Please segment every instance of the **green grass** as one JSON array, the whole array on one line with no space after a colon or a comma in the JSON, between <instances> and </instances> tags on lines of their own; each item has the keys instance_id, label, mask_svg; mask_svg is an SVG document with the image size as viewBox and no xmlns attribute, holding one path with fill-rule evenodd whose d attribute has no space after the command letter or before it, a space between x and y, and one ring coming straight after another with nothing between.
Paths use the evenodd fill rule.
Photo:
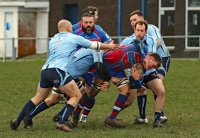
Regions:
<instances>
[{"instance_id":1,"label":"green grass","mask_svg":"<svg viewBox=\"0 0 200 138\"><path fill-rule=\"evenodd\" d=\"M147 115L149 122L147 125L129 125L128 123L134 120L138 113L136 102L130 107L121 112L118 117L122 119L126 126L124 129L120 129L104 126L103 120L110 114L115 100L119 92L112 84L111 88L106 92L101 92L96 98L96 103L89 116L87 123L83 123L79 124L79 128L73 129L73 133L66 133L55 129L55 122L52 121L52 117L64 106L62 104L58 104L39 114L33 119L34 123L34 130L28 130L23 128L23 122L16 131L11 130L9 126L9 121L14 118L16 118L21 109L27 101L35 95L40 75L40 70L44 62L45 61L37 60L34 61L8 62L0 63L0 125L0 137L9 138L13 137L20 138L59 138L63 137L74 138L95 138L136 138L134 137L143 138L196 138L200 137L200 107L199 109L200 101L200 76L200 60L172 60L170 69L168 74L164 81L166 91L165 112L169 120L163 128L153 128L152 125L154 113L154 101L152 93L148 90Z\"/></svg>"}]
</instances>

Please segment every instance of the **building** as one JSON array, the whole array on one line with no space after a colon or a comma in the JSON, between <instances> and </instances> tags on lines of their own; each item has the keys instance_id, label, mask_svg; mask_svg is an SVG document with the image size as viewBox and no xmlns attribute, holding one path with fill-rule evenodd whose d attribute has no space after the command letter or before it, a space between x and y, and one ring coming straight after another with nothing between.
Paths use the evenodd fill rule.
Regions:
<instances>
[{"instance_id":1,"label":"building","mask_svg":"<svg viewBox=\"0 0 200 138\"><path fill-rule=\"evenodd\" d=\"M120 1L121 3L122 11L121 9L122 21L121 36L127 36L132 35L133 31L130 25L129 18L129 14L133 11L138 9L142 10L142 1L146 1L146 20L150 23L156 25L160 30L164 38L166 44L170 50L172 57L181 58L199 58L200 28L200 0L144 0L138 1L140 0L50 0L49 26L49 36L53 36L57 31L57 22L61 19L67 19L74 23L79 22L81 15L81 11L88 6L96 6L99 11L99 17L98 24L111 36L118 36L118 5Z\"/></svg>"},{"instance_id":2,"label":"building","mask_svg":"<svg viewBox=\"0 0 200 138\"><path fill-rule=\"evenodd\" d=\"M0 25L0 30L2 31L0 34L0 57L12 57L14 53L17 57L21 57L37 53L46 53L47 51L48 35L49 7L49 0L0 0L0 16L1 20ZM36 38L40 38L41 39L36 39Z\"/></svg>"},{"instance_id":3,"label":"building","mask_svg":"<svg viewBox=\"0 0 200 138\"><path fill-rule=\"evenodd\" d=\"M67 19L74 23L78 22L80 19L82 10L88 6L96 6L99 11L99 19L97 23L113 38L117 44L119 39L115 39L115 36L119 36L123 38L132 34L133 30L130 25L129 14L133 11L139 9L143 11L148 22L155 25L159 28L167 46L169 49L172 57L179 58L196 58L200 57L200 5L200 0L127 0L0 0L0 19L1 17L0 28L1 31L0 36L0 57L4 56L11 57L15 52L17 57L21 57L32 54L39 53L46 53L47 51L48 38L53 36L57 32L57 22L61 19ZM122 11L119 14L118 11Z\"/></svg>"}]
</instances>

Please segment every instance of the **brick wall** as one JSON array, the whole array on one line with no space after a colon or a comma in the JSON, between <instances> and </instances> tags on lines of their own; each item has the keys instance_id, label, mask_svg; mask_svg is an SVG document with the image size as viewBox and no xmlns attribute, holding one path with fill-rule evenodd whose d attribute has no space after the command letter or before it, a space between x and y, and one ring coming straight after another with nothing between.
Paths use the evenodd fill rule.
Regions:
<instances>
[{"instance_id":1,"label":"brick wall","mask_svg":"<svg viewBox=\"0 0 200 138\"><path fill-rule=\"evenodd\" d=\"M50 37L57 33L57 22L64 17L63 10L64 12L64 5L67 4L77 4L78 6L78 15L80 20L81 15L81 11L88 6L93 5L91 6L96 6L99 10L99 19L97 23L98 24L111 36L117 36L118 34L118 0L84 0L84 2L79 0L50 0L50 4L49 25L49 35ZM133 11L139 9L141 10L141 2L143 1L133 0L122 0L122 36L128 36L132 34L133 32L132 27L131 29L129 18L129 14ZM175 22L174 33L176 35L184 35L185 33L185 0L176 0L175 3L176 7L175 8L175 19L174 24ZM180 58L185 57L185 58L190 57L195 58L193 57L198 57L198 51L191 51L185 50L185 39L177 39L179 38L175 39L175 50L170 52L172 56L172 57L176 57ZM146 5L146 14L148 23L154 24L154 25L158 26L158 0L147 0Z\"/></svg>"},{"instance_id":2,"label":"brick wall","mask_svg":"<svg viewBox=\"0 0 200 138\"><path fill-rule=\"evenodd\" d=\"M19 37L35 37L36 35L36 25L35 27L36 21L36 13L34 12L19 12L19 19L18 24L19 22L18 31L19 29L18 33ZM35 46L35 40L19 40L18 43L18 56L21 57L33 54L35 54L36 51Z\"/></svg>"},{"instance_id":3,"label":"brick wall","mask_svg":"<svg viewBox=\"0 0 200 138\"><path fill-rule=\"evenodd\" d=\"M98 24L111 36L117 36L118 32L118 1L116 0L100 0L102 1L96 0L84 0L84 2L79 0L66 0L68 1L60 0L50 0L49 26L49 35L52 36L56 33L57 33L57 22L64 17L63 12L63 8L65 4L78 4L78 9L79 19L81 18L81 14L82 10L88 6L92 5L97 7L99 11L99 19L97 23ZM127 1L123 1L122 8L122 23L123 27L122 28L122 35L125 36L131 35L133 33L129 20L129 12L130 14L133 10L140 9L141 7L141 2L136 0L131 0Z\"/></svg>"}]
</instances>

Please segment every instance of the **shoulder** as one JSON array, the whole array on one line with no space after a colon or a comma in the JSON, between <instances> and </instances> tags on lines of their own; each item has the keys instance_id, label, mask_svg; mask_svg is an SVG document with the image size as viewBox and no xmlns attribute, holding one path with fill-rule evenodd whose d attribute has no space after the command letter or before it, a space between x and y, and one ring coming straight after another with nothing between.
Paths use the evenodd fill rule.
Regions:
<instances>
[{"instance_id":1,"label":"shoulder","mask_svg":"<svg viewBox=\"0 0 200 138\"><path fill-rule=\"evenodd\" d=\"M148 24L147 32L151 31L152 33L152 31L157 32L159 32L159 28L152 24Z\"/></svg>"},{"instance_id":2,"label":"shoulder","mask_svg":"<svg viewBox=\"0 0 200 138\"><path fill-rule=\"evenodd\" d=\"M147 34L145 35L147 40L148 39L156 40L156 38L151 36Z\"/></svg>"},{"instance_id":3,"label":"shoulder","mask_svg":"<svg viewBox=\"0 0 200 138\"><path fill-rule=\"evenodd\" d=\"M79 22L77 23L72 25L72 30L74 31L80 28L81 28L81 22Z\"/></svg>"},{"instance_id":4,"label":"shoulder","mask_svg":"<svg viewBox=\"0 0 200 138\"><path fill-rule=\"evenodd\" d=\"M99 29L103 30L100 26L100 25L95 24L95 27Z\"/></svg>"},{"instance_id":5,"label":"shoulder","mask_svg":"<svg viewBox=\"0 0 200 138\"><path fill-rule=\"evenodd\" d=\"M74 31L73 30L73 34L77 34L78 35L82 33L83 33L83 32L82 28L80 28L78 29Z\"/></svg>"},{"instance_id":6,"label":"shoulder","mask_svg":"<svg viewBox=\"0 0 200 138\"><path fill-rule=\"evenodd\" d=\"M129 36L125 38L124 38L122 42L127 42L132 41L135 37L134 33L133 35Z\"/></svg>"},{"instance_id":7,"label":"shoulder","mask_svg":"<svg viewBox=\"0 0 200 138\"><path fill-rule=\"evenodd\" d=\"M156 26L152 24L148 24L148 28L153 28L158 29L158 27L156 27Z\"/></svg>"},{"instance_id":8,"label":"shoulder","mask_svg":"<svg viewBox=\"0 0 200 138\"><path fill-rule=\"evenodd\" d=\"M81 21L77 22L77 23L72 25L72 27L75 26L81 25Z\"/></svg>"},{"instance_id":9,"label":"shoulder","mask_svg":"<svg viewBox=\"0 0 200 138\"><path fill-rule=\"evenodd\" d=\"M102 34L106 34L107 33L103 30L95 26L95 31Z\"/></svg>"},{"instance_id":10,"label":"shoulder","mask_svg":"<svg viewBox=\"0 0 200 138\"><path fill-rule=\"evenodd\" d=\"M94 33L96 33L98 36L98 34L103 37L105 37L109 39L110 37L104 30L97 28L95 28Z\"/></svg>"}]
</instances>

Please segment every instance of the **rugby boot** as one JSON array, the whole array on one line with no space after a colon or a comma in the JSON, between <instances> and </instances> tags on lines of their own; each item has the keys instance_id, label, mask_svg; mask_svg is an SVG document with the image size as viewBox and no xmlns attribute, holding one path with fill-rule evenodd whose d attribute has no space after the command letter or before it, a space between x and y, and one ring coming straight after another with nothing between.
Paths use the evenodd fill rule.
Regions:
<instances>
[{"instance_id":1,"label":"rugby boot","mask_svg":"<svg viewBox=\"0 0 200 138\"><path fill-rule=\"evenodd\" d=\"M70 129L70 127L66 124L61 124L57 123L55 127L57 127L55 128L66 132L72 132L74 130Z\"/></svg>"},{"instance_id":2,"label":"rugby boot","mask_svg":"<svg viewBox=\"0 0 200 138\"><path fill-rule=\"evenodd\" d=\"M139 117L135 117L137 118L132 122L128 123L131 124L147 124L148 123L148 119L147 118L143 119Z\"/></svg>"},{"instance_id":3,"label":"rugby boot","mask_svg":"<svg viewBox=\"0 0 200 138\"><path fill-rule=\"evenodd\" d=\"M159 120L161 124L163 124L168 121L168 118L165 116L160 116L160 120Z\"/></svg>"},{"instance_id":4,"label":"rugby boot","mask_svg":"<svg viewBox=\"0 0 200 138\"><path fill-rule=\"evenodd\" d=\"M24 128L28 129L33 128L33 125L32 118L28 119L26 116L23 118L24 126L25 124Z\"/></svg>"},{"instance_id":5,"label":"rugby boot","mask_svg":"<svg viewBox=\"0 0 200 138\"><path fill-rule=\"evenodd\" d=\"M72 115L72 117L71 124L73 128L79 127L78 126L79 116Z\"/></svg>"},{"instance_id":6,"label":"rugby boot","mask_svg":"<svg viewBox=\"0 0 200 138\"><path fill-rule=\"evenodd\" d=\"M113 126L119 128L123 128L126 126L120 122L116 119L111 119L108 117L107 116L104 122L106 124L110 126Z\"/></svg>"},{"instance_id":7,"label":"rugby boot","mask_svg":"<svg viewBox=\"0 0 200 138\"><path fill-rule=\"evenodd\" d=\"M51 119L55 122L58 122L60 120L61 116L62 115L57 114Z\"/></svg>"},{"instance_id":8,"label":"rugby boot","mask_svg":"<svg viewBox=\"0 0 200 138\"><path fill-rule=\"evenodd\" d=\"M19 126L18 120L16 119L14 119L10 121L10 126L12 130L16 130Z\"/></svg>"},{"instance_id":9,"label":"rugby boot","mask_svg":"<svg viewBox=\"0 0 200 138\"><path fill-rule=\"evenodd\" d=\"M160 123L161 122L157 120L153 123L153 127L157 128L162 127L164 126Z\"/></svg>"}]
</instances>

